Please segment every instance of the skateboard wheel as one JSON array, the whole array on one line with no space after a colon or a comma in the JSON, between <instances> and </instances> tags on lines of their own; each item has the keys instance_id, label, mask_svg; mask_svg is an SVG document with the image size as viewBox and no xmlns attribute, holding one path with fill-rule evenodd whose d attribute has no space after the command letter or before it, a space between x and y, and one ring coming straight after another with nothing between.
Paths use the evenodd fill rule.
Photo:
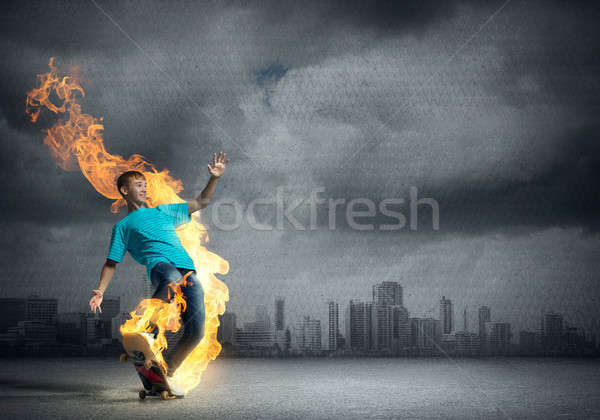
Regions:
<instances>
[{"instance_id":1,"label":"skateboard wheel","mask_svg":"<svg viewBox=\"0 0 600 420\"><path fill-rule=\"evenodd\" d=\"M152 361L150 360L146 360L144 363L144 367L149 370L152 366Z\"/></svg>"},{"instance_id":2,"label":"skateboard wheel","mask_svg":"<svg viewBox=\"0 0 600 420\"><path fill-rule=\"evenodd\" d=\"M169 392L165 390L163 391L162 391L160 395L161 395L161 399L164 400L170 399L169 398Z\"/></svg>"},{"instance_id":3,"label":"skateboard wheel","mask_svg":"<svg viewBox=\"0 0 600 420\"><path fill-rule=\"evenodd\" d=\"M128 355L126 353L122 353L120 356L120 362L124 363L125 362L128 360Z\"/></svg>"},{"instance_id":4,"label":"skateboard wheel","mask_svg":"<svg viewBox=\"0 0 600 420\"><path fill-rule=\"evenodd\" d=\"M146 395L146 391L144 390L140 390L139 393L139 398L141 399L145 399Z\"/></svg>"}]
</instances>

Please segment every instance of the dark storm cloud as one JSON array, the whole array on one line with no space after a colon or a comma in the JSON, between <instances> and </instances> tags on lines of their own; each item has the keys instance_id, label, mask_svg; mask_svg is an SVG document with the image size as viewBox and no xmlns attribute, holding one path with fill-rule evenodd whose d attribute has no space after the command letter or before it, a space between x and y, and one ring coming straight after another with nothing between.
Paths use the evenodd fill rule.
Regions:
<instances>
[{"instance_id":1,"label":"dark storm cloud","mask_svg":"<svg viewBox=\"0 0 600 420\"><path fill-rule=\"evenodd\" d=\"M456 9L456 4L465 2L450 1L442 2L430 0L421 1L417 0L401 1L377 0L368 2L360 1L342 1L326 2L312 1L299 3L285 2L271 2L264 10L270 21L274 22L284 17L290 18L296 16L309 15L313 13L322 17L322 22L327 24L348 25L358 28L364 27L373 28L378 31L404 32L421 29L439 19L451 17Z\"/></svg>"},{"instance_id":2,"label":"dark storm cloud","mask_svg":"<svg viewBox=\"0 0 600 420\"><path fill-rule=\"evenodd\" d=\"M258 25L258 34L269 29L278 29L282 21L298 35L293 42L321 44L339 28L348 30L365 28L376 31L415 31L432 24L437 20L451 17L460 2L411 1L405 2L380 1L370 2L311 2L300 4L293 2L265 2L251 5L183 2L173 3L123 2L98 2L101 9L95 7L94 3L69 1L48 3L43 1L21 2L16 1L2 3L2 39L5 58L0 85L3 100L2 109L11 124L17 124L21 129L28 124L17 105L22 103L24 90L29 90L36 74L44 68L49 56L64 57L67 64L79 65L78 61L66 59L83 55L105 57L111 60L118 60L134 51L135 47L104 13L109 15L143 47L157 35L167 39L176 49L179 40L185 44L191 42L177 34L198 33L214 17L239 11L254 12L256 19L268 26ZM27 47L44 54L34 59L23 60L23 51ZM313 58L306 57L308 61L321 58L320 53L326 45L312 51ZM194 90L192 95L197 102L202 96L202 92ZM288 51L282 54L301 56L303 51ZM256 28L240 27L241 31L255 32ZM334 55L344 51L328 50L327 54ZM195 42L203 42L196 37Z\"/></svg>"},{"instance_id":3,"label":"dark storm cloud","mask_svg":"<svg viewBox=\"0 0 600 420\"><path fill-rule=\"evenodd\" d=\"M33 126L23 113L24 93L34 85L36 73L46 70L48 55L58 55L61 62L81 65L86 87L85 112L104 117L106 143L110 152L124 156L140 152L161 169L167 167L186 185L186 199L200 191L206 153L225 147L236 156L227 193L246 202L276 186L312 177L313 185L324 185L330 196L386 198L418 185L423 194L439 199L448 228L467 229L465 218L474 230L510 224L590 223L597 201L573 200L571 192L586 187L589 177L563 175L557 171L569 171L580 152L571 140L592 126L589 115L597 104L597 7L582 3L511 3L431 84L415 94L414 87L429 77L429 54L441 63L503 3L499 2L423 2L261 3L257 5L179 3L172 5L157 3L140 11L138 2L99 2L173 78L171 82L91 3L15 3L4 6L2 48L8 58L0 66L1 107L10 129L7 137L22 133L18 146L2 142L4 167L13 179L38 179L4 187L7 194L43 197L46 203L61 202L64 190L80 198L74 206L83 206L72 218L97 208L98 196L78 173L60 174L61 187L34 189L63 171L55 167L38 131L51 123L51 116ZM497 132L512 131L509 144L495 157L496 143L484 146L495 160L526 143L521 154L504 163L488 165L476 144L484 142L495 123ZM515 117L533 115L527 106L558 106L568 106L570 113L558 114L553 126L544 126L544 112L527 120L515 121ZM42 216L21 206L8 217L64 220L53 203ZM343 170L329 152L346 158L372 137L376 139ZM412 148L383 148L393 138L400 146L412 132L401 133L412 124L416 135ZM398 168L396 159L407 151L414 154L410 169ZM444 135L466 138L451 150L437 147L446 141ZM44 162L28 168L9 157L18 149L26 161ZM514 110L506 118L494 121L494 115L505 112L499 105ZM238 189L248 178L248 170L259 181ZM484 118L470 117L472 109L485 109ZM451 23L464 15L468 20L455 28ZM526 130L535 131L541 139L533 142ZM440 36L453 40L448 44L438 42ZM419 107L430 107L433 111L417 113ZM332 80L343 80L342 85L327 85ZM382 160L382 166L374 167L370 162ZM329 137L338 143L324 146ZM523 205L524 196L536 198ZM279 118L271 123L269 111ZM543 149L554 152L545 158ZM19 149L26 142L32 149ZM468 156L473 146L478 153Z\"/></svg>"}]
</instances>

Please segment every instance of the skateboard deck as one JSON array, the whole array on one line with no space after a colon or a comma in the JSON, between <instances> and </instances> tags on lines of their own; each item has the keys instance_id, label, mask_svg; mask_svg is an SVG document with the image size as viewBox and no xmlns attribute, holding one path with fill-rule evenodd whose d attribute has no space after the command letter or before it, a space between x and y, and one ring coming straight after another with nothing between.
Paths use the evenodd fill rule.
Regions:
<instances>
[{"instance_id":1,"label":"skateboard deck","mask_svg":"<svg viewBox=\"0 0 600 420\"><path fill-rule=\"evenodd\" d=\"M139 393L139 398L143 399L147 396L160 396L163 400L183 397L172 393L167 380L157 361L155 360L154 355L146 338L139 333L124 333L122 343L125 351L120 358L121 362L132 362L139 376L144 387Z\"/></svg>"}]
</instances>

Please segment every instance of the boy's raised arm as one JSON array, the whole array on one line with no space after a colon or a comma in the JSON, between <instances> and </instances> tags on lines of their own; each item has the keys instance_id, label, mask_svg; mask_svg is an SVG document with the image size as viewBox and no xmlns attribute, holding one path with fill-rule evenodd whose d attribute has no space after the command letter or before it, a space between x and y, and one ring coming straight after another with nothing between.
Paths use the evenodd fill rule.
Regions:
<instances>
[{"instance_id":1,"label":"boy's raised arm","mask_svg":"<svg viewBox=\"0 0 600 420\"><path fill-rule=\"evenodd\" d=\"M190 215L196 211L204 208L208 205L216 187L217 182L224 172L226 166L229 161L225 159L226 153L220 152L218 158L215 152L213 155L213 167L208 163L208 170L211 176L206 186L197 198L188 202L188 213Z\"/></svg>"}]
</instances>

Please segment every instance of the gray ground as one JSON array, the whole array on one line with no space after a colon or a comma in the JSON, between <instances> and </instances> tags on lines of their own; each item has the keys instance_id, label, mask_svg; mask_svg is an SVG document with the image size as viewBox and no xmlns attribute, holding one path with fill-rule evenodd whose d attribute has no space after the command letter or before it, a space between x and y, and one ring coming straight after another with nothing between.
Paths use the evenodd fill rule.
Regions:
<instances>
[{"instance_id":1,"label":"gray ground","mask_svg":"<svg viewBox=\"0 0 600 420\"><path fill-rule=\"evenodd\" d=\"M204 375L203 382L183 399L163 401L157 398L138 399L137 393L141 386L131 364L123 365L113 359L67 358L63 359L2 359L3 367L0 374L0 415L9 418L158 418L324 418L540 418L600 418L600 361L565 359L488 359L484 360L412 359L314 359L280 360L248 359L218 360L211 363Z\"/></svg>"}]
</instances>

